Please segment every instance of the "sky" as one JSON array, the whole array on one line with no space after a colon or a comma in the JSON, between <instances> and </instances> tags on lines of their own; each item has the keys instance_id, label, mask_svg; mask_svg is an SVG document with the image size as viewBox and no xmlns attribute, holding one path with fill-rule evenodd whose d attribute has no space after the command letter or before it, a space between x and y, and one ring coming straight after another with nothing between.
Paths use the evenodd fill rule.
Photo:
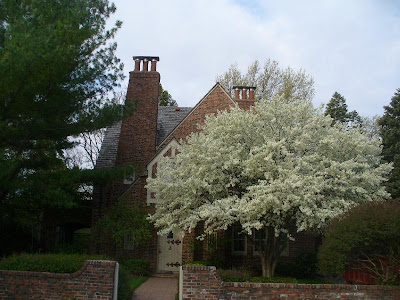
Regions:
<instances>
[{"instance_id":1,"label":"sky","mask_svg":"<svg viewBox=\"0 0 400 300\"><path fill-rule=\"evenodd\" d=\"M363 116L383 115L383 106L388 105L396 89L400 88L400 0L211 0L113 0L118 10L110 20L110 24L118 19L124 23L114 39L118 44L117 55L125 65L124 72L127 76L134 68L133 56L160 56L160 61L157 66L163 86L181 106L193 106L213 87L217 75L223 74L232 64L237 63L242 72L246 72L249 65L257 59L262 63L268 58L279 62L280 67L285 68L289 66L296 70L302 69L314 78L316 91L313 103L318 106L329 101L333 93L337 91L346 98L349 110L356 110Z\"/></svg>"}]
</instances>

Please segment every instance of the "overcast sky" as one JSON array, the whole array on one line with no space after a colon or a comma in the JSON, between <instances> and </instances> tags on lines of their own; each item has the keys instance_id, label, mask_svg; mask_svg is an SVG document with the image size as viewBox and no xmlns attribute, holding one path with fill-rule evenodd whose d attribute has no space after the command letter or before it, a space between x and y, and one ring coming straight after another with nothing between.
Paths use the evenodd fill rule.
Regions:
<instances>
[{"instance_id":1,"label":"overcast sky","mask_svg":"<svg viewBox=\"0 0 400 300\"><path fill-rule=\"evenodd\" d=\"M117 54L124 63L126 76L134 67L132 56L140 55L159 56L158 70L161 75L161 82L180 106L194 106L209 90L214 84L216 76L225 72L235 62L244 73L250 63L257 59L261 62L268 58L278 61L282 68L289 66L297 70L301 68L314 77L316 93L314 100L315 105L328 102L335 90L345 97L350 110L357 110L362 116L383 115L383 106L388 104L396 89L400 87L400 0L203 0L113 0L117 7L117 11L113 18L123 21L123 25L116 37L118 48Z\"/></svg>"}]
</instances>

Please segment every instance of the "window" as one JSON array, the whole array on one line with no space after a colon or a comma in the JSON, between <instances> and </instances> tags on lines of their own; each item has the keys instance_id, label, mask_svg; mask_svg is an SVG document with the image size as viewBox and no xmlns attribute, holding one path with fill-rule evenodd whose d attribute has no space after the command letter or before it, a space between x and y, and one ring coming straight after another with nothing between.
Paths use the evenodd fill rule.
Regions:
<instances>
[{"instance_id":1,"label":"window","mask_svg":"<svg viewBox=\"0 0 400 300\"><path fill-rule=\"evenodd\" d=\"M242 228L241 225L237 224L239 225L234 225L232 228L232 254L245 254L246 248L246 238L244 233L240 233L242 232Z\"/></svg>"},{"instance_id":2,"label":"window","mask_svg":"<svg viewBox=\"0 0 400 300\"><path fill-rule=\"evenodd\" d=\"M256 250L256 246L254 244L253 247L253 253L258 255L258 251L259 247L262 247L262 250L265 252L267 240L266 242L267 233L265 228L263 228L259 230L253 230L254 241L258 248Z\"/></svg>"},{"instance_id":3,"label":"window","mask_svg":"<svg viewBox=\"0 0 400 300\"><path fill-rule=\"evenodd\" d=\"M208 234L206 240L207 251L211 252L216 251L217 251L218 247L218 243L217 234L215 231L214 233Z\"/></svg>"},{"instance_id":4,"label":"window","mask_svg":"<svg viewBox=\"0 0 400 300\"><path fill-rule=\"evenodd\" d=\"M266 228L263 228L259 230L253 230L253 234L254 240L257 245L261 245L263 251L264 250L266 249L267 241L267 233ZM289 254L289 240L286 236L285 244L286 243L285 249L282 251L281 256L288 256ZM253 246L253 253L254 255L258 255L258 251L254 245Z\"/></svg>"},{"instance_id":5,"label":"window","mask_svg":"<svg viewBox=\"0 0 400 300\"><path fill-rule=\"evenodd\" d=\"M132 184L135 179L135 174L132 172L130 172L126 174L125 175L123 182L125 184Z\"/></svg>"},{"instance_id":6,"label":"window","mask_svg":"<svg viewBox=\"0 0 400 300\"><path fill-rule=\"evenodd\" d=\"M130 232L132 233L125 233L124 236L124 250L133 250L134 248L134 239L135 235L134 232Z\"/></svg>"}]
</instances>

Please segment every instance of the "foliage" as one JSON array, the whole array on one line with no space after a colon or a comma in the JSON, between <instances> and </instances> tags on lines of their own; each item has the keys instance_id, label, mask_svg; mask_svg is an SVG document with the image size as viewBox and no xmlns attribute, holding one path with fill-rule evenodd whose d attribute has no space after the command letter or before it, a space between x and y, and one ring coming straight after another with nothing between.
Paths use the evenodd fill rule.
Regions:
<instances>
[{"instance_id":1,"label":"foliage","mask_svg":"<svg viewBox=\"0 0 400 300\"><path fill-rule=\"evenodd\" d=\"M339 217L331 224L327 230L318 256L320 269L326 274L341 276L347 267L360 267L371 271L377 282L385 284L396 281L396 276L399 276L396 266L400 267L400 204L390 201L388 202L382 202L365 204L353 209L343 216Z\"/></svg>"},{"instance_id":2,"label":"foliage","mask_svg":"<svg viewBox=\"0 0 400 300\"><path fill-rule=\"evenodd\" d=\"M228 282L246 282L269 283L295 283L299 282L294 278L288 277L271 277L255 276L254 277L255 273L249 270L243 269L226 269L228 270L221 269L217 269L217 273L223 281Z\"/></svg>"},{"instance_id":3,"label":"foliage","mask_svg":"<svg viewBox=\"0 0 400 300\"><path fill-rule=\"evenodd\" d=\"M159 91L160 89L159 96L159 105L162 106L178 106L177 102L174 100L167 90L164 90L160 82L159 87Z\"/></svg>"},{"instance_id":4,"label":"foliage","mask_svg":"<svg viewBox=\"0 0 400 300\"><path fill-rule=\"evenodd\" d=\"M207 244L205 253L207 260L203 262L207 265L214 266L218 268L223 268L227 265L224 257L221 257L221 251L224 251L227 247L231 247L232 239L231 235L223 235L222 237L215 233L216 234L209 235L205 238L204 242Z\"/></svg>"},{"instance_id":5,"label":"foliage","mask_svg":"<svg viewBox=\"0 0 400 300\"><path fill-rule=\"evenodd\" d=\"M94 229L96 236L99 236L98 242L107 241L109 237L119 245L123 246L124 238L128 235L133 235L133 241L135 246L143 244L151 238L151 227L149 222L147 219L147 213L142 209L131 205L126 197L125 198L121 198L113 205L108 213L98 221Z\"/></svg>"},{"instance_id":6,"label":"foliage","mask_svg":"<svg viewBox=\"0 0 400 300\"><path fill-rule=\"evenodd\" d=\"M137 288L149 278L146 277L131 277L129 284L131 291L133 291Z\"/></svg>"},{"instance_id":7,"label":"foliage","mask_svg":"<svg viewBox=\"0 0 400 300\"><path fill-rule=\"evenodd\" d=\"M250 271L246 270L238 269L230 269L226 270L222 269L217 269L217 273L223 281L228 282L244 282L267 283L288 283L311 284L328 284L329 282L319 278L310 278L312 277L306 279L302 278L298 278L294 276L286 276L270 277L258 276L254 277L254 273Z\"/></svg>"},{"instance_id":8,"label":"foliage","mask_svg":"<svg viewBox=\"0 0 400 300\"><path fill-rule=\"evenodd\" d=\"M317 257L315 253L303 253L296 257L295 261L296 275L295 277L300 278L312 278L316 273L318 269L317 264Z\"/></svg>"},{"instance_id":9,"label":"foliage","mask_svg":"<svg viewBox=\"0 0 400 300\"><path fill-rule=\"evenodd\" d=\"M148 260L146 259L119 259L120 262L128 272L132 275L143 276L145 276L149 275L150 271L150 264Z\"/></svg>"},{"instance_id":10,"label":"foliage","mask_svg":"<svg viewBox=\"0 0 400 300\"><path fill-rule=\"evenodd\" d=\"M1 260L0 263L0 270L32 271L37 272L66 273L73 273L80 270L86 260L107 260L107 257L96 255L98 256L78 254L65 254L61 253L59 254L15 254ZM127 268L129 268L129 264L121 263L119 268L118 291L118 299L125 300L131 299L133 290L146 280L148 278L133 278Z\"/></svg>"},{"instance_id":11,"label":"foliage","mask_svg":"<svg viewBox=\"0 0 400 300\"><path fill-rule=\"evenodd\" d=\"M226 269L228 270L221 269L217 269L217 273L221 278L223 281L236 282L243 282L250 281L250 279L256 275L253 271L246 269Z\"/></svg>"},{"instance_id":12,"label":"foliage","mask_svg":"<svg viewBox=\"0 0 400 300\"><path fill-rule=\"evenodd\" d=\"M86 260L103 260L107 258L100 256L94 256L78 254L15 254L5 258L0 261L0 270L32 271L37 272L67 273L73 273L79 270L83 265Z\"/></svg>"},{"instance_id":13,"label":"foliage","mask_svg":"<svg viewBox=\"0 0 400 300\"><path fill-rule=\"evenodd\" d=\"M389 179L386 185L388 191L394 199L400 199L400 89L397 90L391 100L390 105L384 107L385 113L379 121L379 125L381 126L381 132L383 148L383 159L387 162L393 162L393 169L389 177Z\"/></svg>"},{"instance_id":14,"label":"foliage","mask_svg":"<svg viewBox=\"0 0 400 300\"><path fill-rule=\"evenodd\" d=\"M364 133L371 139L375 138L381 140L380 129L379 120L379 116L375 115L371 117L361 117L361 127Z\"/></svg>"},{"instance_id":15,"label":"foliage","mask_svg":"<svg viewBox=\"0 0 400 300\"><path fill-rule=\"evenodd\" d=\"M347 126L358 125L362 125L362 120L356 110L349 112L347 107L346 100L342 95L337 92L335 92L330 100L326 106L325 115L329 115L333 119L332 123L340 122L349 125Z\"/></svg>"},{"instance_id":16,"label":"foliage","mask_svg":"<svg viewBox=\"0 0 400 300\"><path fill-rule=\"evenodd\" d=\"M317 258L316 254L312 253L302 253L297 256L294 263L290 263L286 262L278 263L276 269L276 273L280 276L294 277L299 279L312 278L314 277L318 269L317 262Z\"/></svg>"},{"instance_id":17,"label":"foliage","mask_svg":"<svg viewBox=\"0 0 400 300\"><path fill-rule=\"evenodd\" d=\"M120 265L119 269L118 280L118 300L130 300L132 297L132 291L130 287L131 276L127 270L125 269L123 265Z\"/></svg>"},{"instance_id":18,"label":"foliage","mask_svg":"<svg viewBox=\"0 0 400 300\"><path fill-rule=\"evenodd\" d=\"M267 247L261 250L260 258L264 276L272 276L280 254L285 249L289 229L295 227L298 232L313 229L321 230L334 217L361 203L374 201L388 197L381 183L392 166L380 163L380 148L378 139L370 139L358 128L347 128L342 124L331 125L331 118L314 109L310 101L292 100L287 102L279 96L268 101L260 101L248 112L235 107L229 112L222 112L208 117L200 133L193 133L177 147L179 153L175 159L163 158L159 164L157 178L149 178L147 188L157 191L157 198L164 200L156 206L156 211L150 218L162 235L174 230L193 231L199 222L204 223L204 234L210 234L239 223L251 242L252 229L267 228Z\"/></svg>"},{"instance_id":19,"label":"foliage","mask_svg":"<svg viewBox=\"0 0 400 300\"><path fill-rule=\"evenodd\" d=\"M94 180L93 173L67 168L64 161L64 150L74 146L74 142L69 138L84 132L90 132L108 126L121 119L121 107L114 105L108 95L122 77L122 63L115 57L116 43L109 43L122 23L118 22L110 29L106 31L106 21L115 10L115 6L106 0L67 0L53 1L29 0L5 0L0 3L0 198L0 217L2 223L14 218L23 226L40 226L47 208L51 207L68 208L77 205L77 201L84 193L80 192L83 184Z\"/></svg>"},{"instance_id":20,"label":"foliage","mask_svg":"<svg viewBox=\"0 0 400 300\"><path fill-rule=\"evenodd\" d=\"M212 266L209 261L193 261L186 263L186 265L191 266Z\"/></svg>"},{"instance_id":21,"label":"foliage","mask_svg":"<svg viewBox=\"0 0 400 300\"><path fill-rule=\"evenodd\" d=\"M256 98L258 99L269 100L276 96L281 96L285 99L289 100L312 99L315 93L314 86L314 81L312 77L306 74L304 70L295 71L290 67L283 69L279 67L279 63L276 61L268 59L267 58L262 68L257 60L250 65L246 74L243 75L236 64L231 65L228 71L222 75L217 76L216 81L219 82L233 95L233 86L256 86Z\"/></svg>"},{"instance_id":22,"label":"foliage","mask_svg":"<svg viewBox=\"0 0 400 300\"><path fill-rule=\"evenodd\" d=\"M261 276L259 277L255 277L251 278L250 282L269 283L298 283L297 279L289 277L265 277Z\"/></svg>"},{"instance_id":23,"label":"foliage","mask_svg":"<svg viewBox=\"0 0 400 300\"><path fill-rule=\"evenodd\" d=\"M68 149L64 149L64 159L66 164L70 169L75 167L83 169L94 169L101 149L101 147L107 128L101 128L90 132L83 132L76 137L74 137L70 140L74 142L75 147ZM127 89L123 87L117 92L113 91L113 99L111 99L111 102L116 105L124 105L126 97L126 92L121 91ZM131 108L132 112L134 107Z\"/></svg>"}]
</instances>

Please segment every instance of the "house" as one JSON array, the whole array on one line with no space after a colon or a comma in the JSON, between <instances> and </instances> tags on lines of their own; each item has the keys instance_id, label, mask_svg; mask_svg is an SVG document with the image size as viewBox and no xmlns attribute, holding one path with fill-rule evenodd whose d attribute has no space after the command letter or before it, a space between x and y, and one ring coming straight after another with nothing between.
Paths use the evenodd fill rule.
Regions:
<instances>
[{"instance_id":1,"label":"house","mask_svg":"<svg viewBox=\"0 0 400 300\"><path fill-rule=\"evenodd\" d=\"M158 106L160 75L156 69L159 57L136 56L135 61L135 69L130 74L126 103L137 103L135 111L132 115L107 130L96 168L107 168L129 164L136 166L138 171L132 176L128 176L123 180L114 182L108 185L95 187L93 206L92 225L96 224L99 219L120 196L128 197L130 203L149 212L154 211L157 202L156 193L145 188L147 177L156 176L158 160L164 156L176 156L175 149L177 144L191 133L199 130L197 125L205 120L206 115L229 109L236 104L243 109L247 109L255 103L253 87L236 87L234 98L217 82L193 108L185 107L162 107ZM201 232L201 225L196 232L186 233L183 238L178 232L172 232L167 236L157 236L155 229L153 237L145 246L136 247L128 236L124 246L118 247L111 242L98 245L92 244L92 252L105 254L113 256L140 257L149 259L152 272L177 272L180 265L193 260L207 259L208 255L218 247L218 255L222 254L224 260L231 264L252 264L259 265L257 253L241 234L237 227L233 226L229 231L220 233L201 243L195 239L196 233ZM302 252L313 252L315 248L315 238L309 235L300 234L295 242L289 242L284 254L288 260L292 259ZM222 240L229 242L223 243L217 243Z\"/></svg>"}]
</instances>

